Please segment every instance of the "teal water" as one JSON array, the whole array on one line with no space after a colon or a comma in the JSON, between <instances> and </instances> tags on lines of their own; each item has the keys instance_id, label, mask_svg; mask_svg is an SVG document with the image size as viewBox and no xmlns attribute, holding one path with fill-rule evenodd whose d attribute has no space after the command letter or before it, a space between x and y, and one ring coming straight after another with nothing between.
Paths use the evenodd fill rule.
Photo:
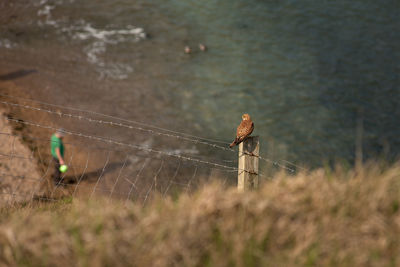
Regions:
<instances>
[{"instance_id":1,"label":"teal water","mask_svg":"<svg viewBox=\"0 0 400 267\"><path fill-rule=\"evenodd\" d=\"M92 69L93 77L77 73L83 83L91 78L91 86L78 90L72 89L81 106L96 110L98 106L77 96L82 90L101 93L102 97L94 100L104 105L97 110L127 118L133 116L128 102L136 101L143 115L157 125L206 137L231 142L242 113L250 113L256 125L254 134L261 136L262 155L275 160L283 159L311 166L342 160L352 163L354 159L357 121L362 121L363 137L362 141L365 158L396 158L400 149L397 136L400 132L399 119L400 23L398 12L400 5L399 1L295 1L229 0L179 1L143 0L105 1L37 1L20 11L25 16L2 27L3 50L11 53L29 48L29 53L40 55L44 53L43 43L54 49L68 49L86 69ZM25 37L17 37L6 30L10 28L25 30ZM138 32L127 34L115 31L142 28L145 38ZM194 52L188 56L182 52L185 45L191 46ZM198 51L199 42L208 45L208 52ZM57 65L57 59L51 59L52 64ZM6 47L4 39L11 44ZM213 150L202 152L212 154Z\"/></svg>"}]
</instances>

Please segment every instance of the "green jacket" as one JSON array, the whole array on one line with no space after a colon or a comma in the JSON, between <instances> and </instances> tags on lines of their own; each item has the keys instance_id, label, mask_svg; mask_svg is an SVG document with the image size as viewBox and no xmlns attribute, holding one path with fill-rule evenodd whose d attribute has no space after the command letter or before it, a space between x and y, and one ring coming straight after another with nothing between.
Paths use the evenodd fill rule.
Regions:
<instances>
[{"instance_id":1,"label":"green jacket","mask_svg":"<svg viewBox=\"0 0 400 267\"><path fill-rule=\"evenodd\" d=\"M59 138L54 134L51 137L51 153L54 158L58 159L58 157L56 153L56 148L58 148L60 149L60 153L63 158L64 156L64 146L62 140Z\"/></svg>"}]
</instances>

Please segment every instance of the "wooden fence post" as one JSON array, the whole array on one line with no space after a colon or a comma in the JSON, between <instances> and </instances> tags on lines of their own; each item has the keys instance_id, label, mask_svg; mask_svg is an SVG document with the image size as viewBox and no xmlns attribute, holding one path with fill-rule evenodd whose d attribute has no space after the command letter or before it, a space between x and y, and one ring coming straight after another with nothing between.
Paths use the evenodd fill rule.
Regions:
<instances>
[{"instance_id":1,"label":"wooden fence post","mask_svg":"<svg viewBox=\"0 0 400 267\"><path fill-rule=\"evenodd\" d=\"M258 179L259 157L258 159L259 153L259 139L258 135L253 137L249 137L243 142L239 144L239 152L238 175L238 190L243 192L244 191L255 189L258 187Z\"/></svg>"}]
</instances>

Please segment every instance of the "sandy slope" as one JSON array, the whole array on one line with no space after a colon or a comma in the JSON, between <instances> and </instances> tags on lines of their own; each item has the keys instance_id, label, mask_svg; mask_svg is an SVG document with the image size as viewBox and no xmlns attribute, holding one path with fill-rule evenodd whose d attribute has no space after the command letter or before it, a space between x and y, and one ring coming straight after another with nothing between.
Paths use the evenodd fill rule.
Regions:
<instances>
[{"instance_id":1,"label":"sandy slope","mask_svg":"<svg viewBox=\"0 0 400 267\"><path fill-rule=\"evenodd\" d=\"M2 109L0 119L0 177L0 206L5 204L13 200L22 201L30 200L34 196L39 194L42 189L40 185L40 180L44 180L38 171L36 162L32 157L32 153L21 141L19 137L14 137L12 134L12 128L9 124L4 115L4 111Z\"/></svg>"}]
</instances>

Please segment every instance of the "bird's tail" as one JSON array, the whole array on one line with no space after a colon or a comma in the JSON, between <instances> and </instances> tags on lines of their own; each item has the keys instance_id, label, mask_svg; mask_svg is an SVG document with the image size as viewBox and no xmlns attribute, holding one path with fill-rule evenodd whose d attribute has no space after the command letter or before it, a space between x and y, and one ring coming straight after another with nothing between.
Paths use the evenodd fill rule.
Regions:
<instances>
[{"instance_id":1,"label":"bird's tail","mask_svg":"<svg viewBox=\"0 0 400 267\"><path fill-rule=\"evenodd\" d=\"M238 144L237 141L238 143L238 139L237 138L228 146L231 148Z\"/></svg>"}]
</instances>

